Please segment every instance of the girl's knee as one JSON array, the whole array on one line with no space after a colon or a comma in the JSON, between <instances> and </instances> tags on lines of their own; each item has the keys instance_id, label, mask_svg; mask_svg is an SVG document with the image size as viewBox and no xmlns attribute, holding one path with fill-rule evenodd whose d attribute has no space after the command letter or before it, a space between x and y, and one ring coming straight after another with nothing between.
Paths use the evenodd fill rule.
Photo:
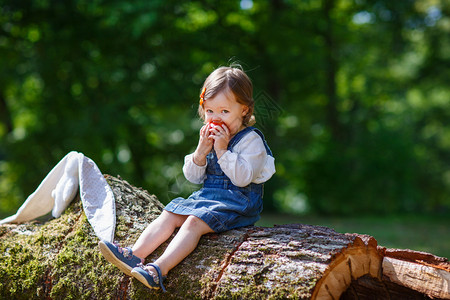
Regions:
<instances>
[{"instance_id":1,"label":"girl's knee","mask_svg":"<svg viewBox=\"0 0 450 300\"><path fill-rule=\"evenodd\" d=\"M199 232L203 234L210 232L214 232L213 231L206 222L205 222L199 218L191 215L186 220L183 225L183 227L187 230L189 230Z\"/></svg>"},{"instance_id":2,"label":"girl's knee","mask_svg":"<svg viewBox=\"0 0 450 300\"><path fill-rule=\"evenodd\" d=\"M188 216L181 215L172 213L165 210L163 210L163 211L159 217L158 217L162 222L167 223L173 224L176 227L181 227L187 218Z\"/></svg>"}]
</instances>

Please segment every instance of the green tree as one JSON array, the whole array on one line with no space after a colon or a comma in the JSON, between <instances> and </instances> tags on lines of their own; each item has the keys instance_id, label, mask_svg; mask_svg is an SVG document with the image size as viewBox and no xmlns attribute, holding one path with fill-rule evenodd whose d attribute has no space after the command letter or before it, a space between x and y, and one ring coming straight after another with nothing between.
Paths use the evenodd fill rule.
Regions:
<instances>
[{"instance_id":1,"label":"green tree","mask_svg":"<svg viewBox=\"0 0 450 300\"><path fill-rule=\"evenodd\" d=\"M154 193L164 202L178 195L188 195L195 187L186 182L181 171L184 156L195 148L201 122L197 119L196 110L200 86L207 75L217 66L240 62L254 82L258 125L262 128L276 157L277 175L266 184L265 209L325 213L449 211L450 203L446 195L450 192L448 102L449 4L440 0L393 1L384 0L236 1L118 1L17 1L3 0L0 10L0 213L4 215L12 212L66 153L74 149L93 159L104 173L119 174L125 179Z\"/></svg>"}]
</instances>

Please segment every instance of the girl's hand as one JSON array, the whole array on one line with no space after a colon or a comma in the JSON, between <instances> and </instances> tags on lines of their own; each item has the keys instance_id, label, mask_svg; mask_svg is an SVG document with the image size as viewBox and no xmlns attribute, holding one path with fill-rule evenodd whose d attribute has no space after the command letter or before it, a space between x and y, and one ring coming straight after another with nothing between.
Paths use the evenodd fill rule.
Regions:
<instances>
[{"instance_id":1,"label":"girl's hand","mask_svg":"<svg viewBox=\"0 0 450 300\"><path fill-rule=\"evenodd\" d=\"M213 146L218 158L220 158L227 150L228 144L231 138L229 128L225 125L212 125L210 130L208 131L212 134L210 136L214 141Z\"/></svg>"},{"instance_id":2,"label":"girl's hand","mask_svg":"<svg viewBox=\"0 0 450 300\"><path fill-rule=\"evenodd\" d=\"M208 124L209 125L204 125L200 130L200 135L198 144L197 148L194 153L193 159L195 164L200 166L204 166L206 163L206 157L211 150L214 142L210 135L209 128L210 130L210 125Z\"/></svg>"}]
</instances>

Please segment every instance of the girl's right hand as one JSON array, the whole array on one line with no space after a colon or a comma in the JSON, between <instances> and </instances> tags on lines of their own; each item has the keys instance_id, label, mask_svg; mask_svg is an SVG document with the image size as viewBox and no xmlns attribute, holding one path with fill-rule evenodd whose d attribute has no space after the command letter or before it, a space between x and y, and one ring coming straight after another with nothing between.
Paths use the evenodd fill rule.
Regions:
<instances>
[{"instance_id":1,"label":"girl's right hand","mask_svg":"<svg viewBox=\"0 0 450 300\"><path fill-rule=\"evenodd\" d=\"M206 157L211 150L213 146L214 141L210 136L210 131L209 133L210 126L209 124L205 124L200 130L200 135L198 144L197 148L194 153L193 160L194 158L194 163L200 166L204 166L206 163Z\"/></svg>"}]
</instances>

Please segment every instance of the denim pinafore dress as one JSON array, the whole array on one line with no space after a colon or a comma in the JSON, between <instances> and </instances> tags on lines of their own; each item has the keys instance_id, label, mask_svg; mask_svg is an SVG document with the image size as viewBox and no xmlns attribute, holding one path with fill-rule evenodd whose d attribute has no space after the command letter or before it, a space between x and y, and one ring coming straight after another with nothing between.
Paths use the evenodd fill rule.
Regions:
<instances>
[{"instance_id":1,"label":"denim pinafore dress","mask_svg":"<svg viewBox=\"0 0 450 300\"><path fill-rule=\"evenodd\" d=\"M244 226L253 225L260 217L263 206L262 198L263 196L263 184L251 183L244 187L235 186L231 181L224 173L220 167L215 151L213 149L207 156L206 178L201 189L190 195L187 199L180 197L172 200L165 208L165 210L176 214L185 215L193 215L201 219L205 222L217 233ZM267 144L261 131L253 127L247 127L235 135L230 141L228 145L228 150L232 150L235 145L249 132L254 131L260 136L264 143L268 155L273 156L271 151Z\"/></svg>"}]
</instances>

